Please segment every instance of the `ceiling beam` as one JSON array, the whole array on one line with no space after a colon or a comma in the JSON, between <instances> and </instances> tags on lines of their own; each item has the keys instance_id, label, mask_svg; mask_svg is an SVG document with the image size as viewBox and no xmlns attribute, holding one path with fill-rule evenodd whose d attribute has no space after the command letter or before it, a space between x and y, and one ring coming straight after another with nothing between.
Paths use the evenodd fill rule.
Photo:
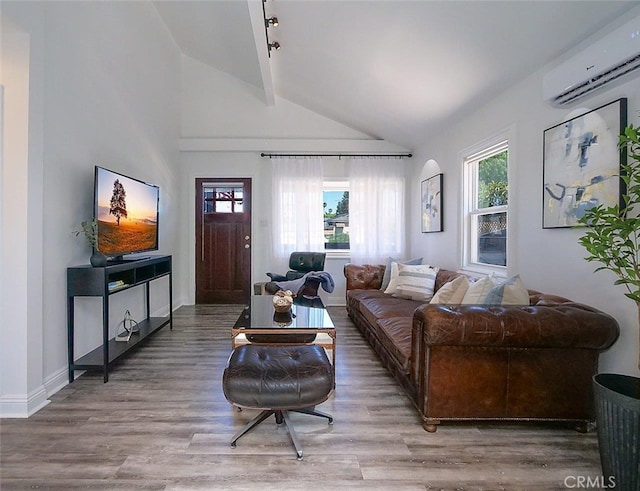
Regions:
<instances>
[{"instance_id":1,"label":"ceiling beam","mask_svg":"<svg viewBox=\"0 0 640 491\"><path fill-rule=\"evenodd\" d=\"M256 50L262 81L262 86L265 97L265 101L268 106L275 106L275 95L271 70L269 53L265 31L265 21L263 7L263 0L247 0L248 7Z\"/></svg>"}]
</instances>

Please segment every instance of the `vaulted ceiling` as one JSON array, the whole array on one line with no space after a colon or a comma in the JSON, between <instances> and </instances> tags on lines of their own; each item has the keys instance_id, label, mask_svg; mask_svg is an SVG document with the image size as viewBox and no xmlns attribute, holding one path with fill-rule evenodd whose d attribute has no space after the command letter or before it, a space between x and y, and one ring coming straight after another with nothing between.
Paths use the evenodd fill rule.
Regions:
<instances>
[{"instance_id":1,"label":"vaulted ceiling","mask_svg":"<svg viewBox=\"0 0 640 491\"><path fill-rule=\"evenodd\" d=\"M592 0L548 1L520 1L334 0L252 0L167 1L155 1L156 7L183 53L265 91L265 104L277 103L277 95L369 135L415 149L430 130L484 102L556 58L638 4L638 1ZM268 30L269 39L280 43L281 50L268 52L263 23L263 6L268 17L277 16L281 24Z\"/></svg>"}]
</instances>

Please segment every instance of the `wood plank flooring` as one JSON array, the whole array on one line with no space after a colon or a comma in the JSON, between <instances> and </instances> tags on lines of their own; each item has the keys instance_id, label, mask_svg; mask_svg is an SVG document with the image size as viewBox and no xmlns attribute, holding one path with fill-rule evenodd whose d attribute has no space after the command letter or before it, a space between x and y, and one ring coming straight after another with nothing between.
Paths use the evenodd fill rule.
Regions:
<instances>
[{"instance_id":1,"label":"wood plank flooring","mask_svg":"<svg viewBox=\"0 0 640 491\"><path fill-rule=\"evenodd\" d=\"M332 427L323 419L301 414L291 415L304 450L304 461L298 461L286 431L271 418L240 440L236 449L229 448L230 437L256 414L250 410L240 412L225 401L221 385L222 372L230 352L229 332L242 307L228 306L183 306L175 312L174 330L164 329L115 367L106 385L99 373L85 374L53 396L50 404L29 419L0 419L0 487L1 491L35 489L68 491L79 489L104 490L301 490L335 491L339 489L380 490L562 490L577 483L571 476L599 477L600 472L596 433L581 434L567 428L544 425L442 425L434 435L422 430L416 411L346 316L345 308L329 308L338 332L336 394L318 408L335 416Z\"/></svg>"}]
</instances>

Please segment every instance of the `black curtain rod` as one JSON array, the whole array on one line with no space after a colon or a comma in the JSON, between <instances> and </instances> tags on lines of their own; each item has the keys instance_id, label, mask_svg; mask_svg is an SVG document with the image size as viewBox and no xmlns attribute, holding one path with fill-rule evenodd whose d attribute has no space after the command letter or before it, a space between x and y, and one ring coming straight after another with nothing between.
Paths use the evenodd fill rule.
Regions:
<instances>
[{"instance_id":1,"label":"black curtain rod","mask_svg":"<svg viewBox=\"0 0 640 491\"><path fill-rule=\"evenodd\" d=\"M282 154L260 153L261 157L328 157L340 157L338 158L347 157L381 157L404 158L412 158L412 153L402 154Z\"/></svg>"}]
</instances>

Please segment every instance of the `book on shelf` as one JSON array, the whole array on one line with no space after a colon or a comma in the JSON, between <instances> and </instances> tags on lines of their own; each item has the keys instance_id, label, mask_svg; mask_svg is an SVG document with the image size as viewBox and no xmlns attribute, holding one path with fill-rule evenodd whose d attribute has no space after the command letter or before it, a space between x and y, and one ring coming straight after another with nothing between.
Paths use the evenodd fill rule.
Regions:
<instances>
[{"instance_id":1,"label":"book on shelf","mask_svg":"<svg viewBox=\"0 0 640 491\"><path fill-rule=\"evenodd\" d=\"M121 288L127 286L127 284L122 280L114 280L116 281L112 281L108 282L108 286L109 290L112 290Z\"/></svg>"}]
</instances>

